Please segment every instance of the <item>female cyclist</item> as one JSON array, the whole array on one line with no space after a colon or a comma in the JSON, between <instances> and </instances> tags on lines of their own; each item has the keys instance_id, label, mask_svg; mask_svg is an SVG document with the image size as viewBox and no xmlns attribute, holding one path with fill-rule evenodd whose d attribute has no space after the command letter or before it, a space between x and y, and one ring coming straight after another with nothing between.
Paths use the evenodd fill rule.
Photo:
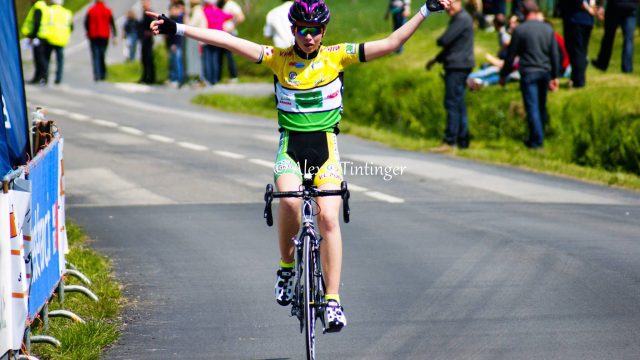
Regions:
<instances>
[{"instance_id":1,"label":"female cyclist","mask_svg":"<svg viewBox=\"0 0 640 360\"><path fill-rule=\"evenodd\" d=\"M342 112L342 75L344 68L354 63L370 61L395 51L407 41L431 12L442 10L449 7L449 0L428 0L413 18L384 39L363 43L345 43L329 46L321 45L330 19L330 12L324 0L295 0L289 11L289 17L296 44L285 49L262 45L217 30L198 28L176 23L162 15L150 12L150 16L157 18L150 26L154 34L175 34L189 37L208 44L224 48L255 63L267 65L275 75L280 144L274 168L275 183L278 191L297 191L302 183L302 173L314 173L314 185L323 190L339 189L343 178L336 141ZM335 197L321 197L316 199L319 207L318 224L324 240L321 249L322 264L325 274L327 307L325 313L328 332L340 331L347 323L339 297L339 290L342 256L342 243L339 222L340 199ZM293 286L294 246L291 240L300 231L300 199L281 199L278 211L278 231L280 250L280 261L275 289L276 301L282 305L289 305L293 296Z\"/></svg>"}]
</instances>

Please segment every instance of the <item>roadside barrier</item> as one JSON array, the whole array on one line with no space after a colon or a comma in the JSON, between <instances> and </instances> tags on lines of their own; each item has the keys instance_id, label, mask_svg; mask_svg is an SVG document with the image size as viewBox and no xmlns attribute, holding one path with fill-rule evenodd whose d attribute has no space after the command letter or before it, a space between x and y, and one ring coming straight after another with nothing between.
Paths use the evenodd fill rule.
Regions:
<instances>
[{"instance_id":1,"label":"roadside barrier","mask_svg":"<svg viewBox=\"0 0 640 360\"><path fill-rule=\"evenodd\" d=\"M0 195L0 359L37 359L30 355L31 344L41 342L61 346L60 341L48 335L31 335L30 325L37 320L42 321L44 332L48 332L49 317L64 317L79 322L85 322L80 317L67 310L49 311L49 303L56 292L61 305L64 301L64 294L70 292L81 292L96 302L99 298L85 286L64 284L65 276L72 276L81 280L88 287L92 282L71 264L66 263L65 254L69 252L65 224L64 164L63 151L64 141L50 121L44 120L44 111L38 110L34 113L35 144L41 149L31 161L6 175L3 179ZM48 133L42 134L43 122L47 125Z\"/></svg>"}]
</instances>

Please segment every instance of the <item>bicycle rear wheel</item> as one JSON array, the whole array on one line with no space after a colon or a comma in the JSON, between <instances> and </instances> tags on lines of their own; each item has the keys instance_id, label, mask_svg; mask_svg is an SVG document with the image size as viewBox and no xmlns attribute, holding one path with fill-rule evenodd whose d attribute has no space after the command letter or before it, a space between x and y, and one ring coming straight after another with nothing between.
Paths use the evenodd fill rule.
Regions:
<instances>
[{"instance_id":1,"label":"bicycle rear wheel","mask_svg":"<svg viewBox=\"0 0 640 360\"><path fill-rule=\"evenodd\" d=\"M314 258L312 254L311 236L305 235L303 239L304 276L303 274L304 287L304 311L305 337L307 352L307 360L315 360L315 329L316 315L314 269L315 269Z\"/></svg>"}]
</instances>

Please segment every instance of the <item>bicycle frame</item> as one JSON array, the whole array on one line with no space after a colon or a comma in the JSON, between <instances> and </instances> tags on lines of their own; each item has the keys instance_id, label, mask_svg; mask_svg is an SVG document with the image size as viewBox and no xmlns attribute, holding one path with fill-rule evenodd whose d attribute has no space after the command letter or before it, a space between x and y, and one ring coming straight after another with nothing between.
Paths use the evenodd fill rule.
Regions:
<instances>
[{"instance_id":1,"label":"bicycle frame","mask_svg":"<svg viewBox=\"0 0 640 360\"><path fill-rule=\"evenodd\" d=\"M317 318L320 318L323 326L323 333L327 331L323 315L326 304L324 298L325 286L320 258L320 243L322 239L315 230L313 198L323 196L341 196L343 200L343 217L346 224L350 219L350 212L348 202L350 195L346 182L342 182L340 190L319 190L312 185L312 176L306 173L301 190L290 192L274 192L271 184L267 185L264 199L266 203L264 217L268 225L272 227L273 221L271 209L271 203L274 198L293 197L302 199L302 227L299 237L292 239L296 249L295 254L295 267L296 277L294 293L294 298L292 302L291 315L297 317L300 322L300 331L305 333L308 360L315 360L315 326Z\"/></svg>"}]
</instances>

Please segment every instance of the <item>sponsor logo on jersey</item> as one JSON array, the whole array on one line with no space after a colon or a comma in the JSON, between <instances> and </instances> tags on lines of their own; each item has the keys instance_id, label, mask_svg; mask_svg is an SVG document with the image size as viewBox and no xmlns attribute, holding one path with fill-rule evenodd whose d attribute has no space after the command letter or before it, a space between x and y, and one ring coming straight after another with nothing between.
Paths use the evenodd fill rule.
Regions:
<instances>
[{"instance_id":1,"label":"sponsor logo on jersey","mask_svg":"<svg viewBox=\"0 0 640 360\"><path fill-rule=\"evenodd\" d=\"M323 104L323 96L321 91L310 91L312 92L296 93L295 98L296 106L300 108L321 108Z\"/></svg>"},{"instance_id":2,"label":"sponsor logo on jersey","mask_svg":"<svg viewBox=\"0 0 640 360\"><path fill-rule=\"evenodd\" d=\"M338 97L340 92L338 91L336 91L330 94L326 97L328 99L332 99Z\"/></svg>"},{"instance_id":3,"label":"sponsor logo on jersey","mask_svg":"<svg viewBox=\"0 0 640 360\"><path fill-rule=\"evenodd\" d=\"M296 79L296 78L298 74L295 72L290 72L289 75L289 79L293 80Z\"/></svg>"},{"instance_id":4,"label":"sponsor logo on jersey","mask_svg":"<svg viewBox=\"0 0 640 360\"><path fill-rule=\"evenodd\" d=\"M281 104L291 106L293 103L292 102L288 100L283 99L278 102Z\"/></svg>"},{"instance_id":5,"label":"sponsor logo on jersey","mask_svg":"<svg viewBox=\"0 0 640 360\"><path fill-rule=\"evenodd\" d=\"M335 52L340 50L341 48L341 46L339 45L332 45L334 46L330 46L325 49L329 52Z\"/></svg>"},{"instance_id":6,"label":"sponsor logo on jersey","mask_svg":"<svg viewBox=\"0 0 640 360\"><path fill-rule=\"evenodd\" d=\"M312 71L313 70L317 70L320 69L324 67L324 62L320 61L316 61L318 62L313 62L310 67Z\"/></svg>"},{"instance_id":7,"label":"sponsor logo on jersey","mask_svg":"<svg viewBox=\"0 0 640 360\"><path fill-rule=\"evenodd\" d=\"M356 48L355 44L347 44L346 47L346 53L349 54L356 54Z\"/></svg>"},{"instance_id":8,"label":"sponsor logo on jersey","mask_svg":"<svg viewBox=\"0 0 640 360\"><path fill-rule=\"evenodd\" d=\"M288 66L289 65L291 67L300 68L304 68L305 64L304 63L296 62L289 62Z\"/></svg>"},{"instance_id":9,"label":"sponsor logo on jersey","mask_svg":"<svg viewBox=\"0 0 640 360\"><path fill-rule=\"evenodd\" d=\"M280 57L288 57L292 55L293 53L292 49L287 51L280 51L279 54Z\"/></svg>"}]
</instances>

